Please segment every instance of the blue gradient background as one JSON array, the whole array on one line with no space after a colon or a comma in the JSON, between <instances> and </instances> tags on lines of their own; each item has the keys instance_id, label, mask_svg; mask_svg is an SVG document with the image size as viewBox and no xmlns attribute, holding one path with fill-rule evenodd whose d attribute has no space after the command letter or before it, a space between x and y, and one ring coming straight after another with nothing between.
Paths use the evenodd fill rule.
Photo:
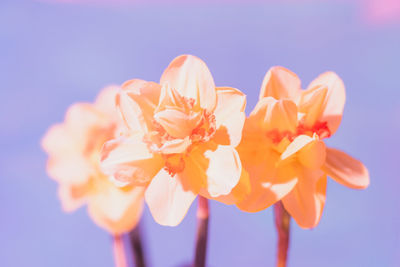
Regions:
<instances>
[{"instance_id":1,"label":"blue gradient background","mask_svg":"<svg viewBox=\"0 0 400 267\"><path fill-rule=\"evenodd\" d=\"M152 5L105 7L53 4L13 0L0 0L0 148L0 266L113 266L109 235L91 222L84 208L70 215L62 213L56 194L56 183L48 178L45 172L46 157L38 143L50 124L61 121L68 106L75 101L91 101L102 87L136 77L157 81L163 70L175 56L185 53L197 55L206 61L214 76L217 85L227 85L239 88L248 95L247 113L254 107L263 75L272 65L282 65L291 69L301 77L304 86L323 71L334 70L342 77L347 88L347 101L341 128L327 144L346 151L363 161L370 170L371 186L365 191L351 190L329 180L326 205L320 225L313 230L303 230L293 223L289 266L383 266L400 267L400 181L399 177L400 121L400 24L374 26L363 23L357 6L346 2L241 4L229 5ZM235 208L212 202L208 266L273 266L275 259L275 234L271 209L255 214L242 213ZM182 224L174 229L156 225L147 209L142 220L150 266L176 267L191 261L194 250L195 208L194 204Z\"/></svg>"}]
</instances>

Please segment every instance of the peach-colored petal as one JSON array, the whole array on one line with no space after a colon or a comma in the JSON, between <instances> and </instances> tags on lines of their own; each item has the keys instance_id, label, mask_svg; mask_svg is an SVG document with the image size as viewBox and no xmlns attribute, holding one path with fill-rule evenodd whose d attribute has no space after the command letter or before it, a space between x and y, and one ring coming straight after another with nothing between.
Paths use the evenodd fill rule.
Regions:
<instances>
[{"instance_id":1,"label":"peach-colored petal","mask_svg":"<svg viewBox=\"0 0 400 267\"><path fill-rule=\"evenodd\" d=\"M107 115L103 113L97 109L91 104L87 103L77 103L68 108L65 118L65 124L68 130L68 134L74 137L75 147L84 149L91 146L88 141L92 141L93 132L93 128L98 129L103 129L103 131L110 126L110 121Z\"/></svg>"},{"instance_id":2,"label":"peach-colored petal","mask_svg":"<svg viewBox=\"0 0 400 267\"><path fill-rule=\"evenodd\" d=\"M276 99L288 99L295 100L299 96L301 88L301 82L297 75L286 68L278 66L270 68L270 69L265 76L261 88L259 98L260 100L265 97L272 97Z\"/></svg>"},{"instance_id":3,"label":"peach-colored petal","mask_svg":"<svg viewBox=\"0 0 400 267\"><path fill-rule=\"evenodd\" d=\"M328 90L325 101L323 105L324 107L322 112L319 117L319 121L323 122L327 122L327 124L331 134L335 133L338 128L340 124L343 112L346 96L345 91L345 87L343 82L337 74L333 72L325 72L318 77L313 81L311 83L308 88L311 90L316 87L324 87L328 88Z\"/></svg>"},{"instance_id":4,"label":"peach-colored petal","mask_svg":"<svg viewBox=\"0 0 400 267\"><path fill-rule=\"evenodd\" d=\"M156 222L162 225L171 226L176 226L181 222L195 198L198 195L190 190L185 191L182 186L180 179L176 177L172 177L163 168L152 180L145 193L146 202L149 207L151 213Z\"/></svg>"},{"instance_id":5,"label":"peach-colored petal","mask_svg":"<svg viewBox=\"0 0 400 267\"><path fill-rule=\"evenodd\" d=\"M133 182L138 183L146 183L157 174L157 172L163 167L163 162L161 158L158 154L154 154L150 152L146 144L142 141L143 137L139 132L128 137L124 137L106 142L101 153L101 167L104 173L113 177L123 183L129 183Z\"/></svg>"},{"instance_id":6,"label":"peach-colored petal","mask_svg":"<svg viewBox=\"0 0 400 267\"><path fill-rule=\"evenodd\" d=\"M370 181L369 177L369 173L366 167L359 161L350 156L344 152L336 149L327 148L326 162L324 168L328 176L329 176L337 182L348 187L356 189L363 189L368 187Z\"/></svg>"},{"instance_id":7,"label":"peach-colored petal","mask_svg":"<svg viewBox=\"0 0 400 267\"><path fill-rule=\"evenodd\" d=\"M89 214L98 225L114 234L120 234L132 230L139 221L143 207L145 187L137 186L131 189L120 189L111 185L104 188L103 191L90 197L88 205Z\"/></svg>"},{"instance_id":8,"label":"peach-colored petal","mask_svg":"<svg viewBox=\"0 0 400 267\"><path fill-rule=\"evenodd\" d=\"M205 148L203 147L195 147L184 159L184 168L182 172L177 175L177 179L180 179L182 186L185 191L189 190L196 193L200 192L201 188L205 188L207 185L207 176L206 171L209 165L209 160L204 156L204 152Z\"/></svg>"},{"instance_id":9,"label":"peach-colored petal","mask_svg":"<svg viewBox=\"0 0 400 267\"><path fill-rule=\"evenodd\" d=\"M205 63L200 59L194 56L188 55L183 55L174 59L163 73L160 82L162 85L167 83L172 87L179 91L180 94L185 97L195 99L195 106L203 108L209 111L213 111L216 105L216 94L214 81L210 72Z\"/></svg>"},{"instance_id":10,"label":"peach-colored petal","mask_svg":"<svg viewBox=\"0 0 400 267\"><path fill-rule=\"evenodd\" d=\"M184 138L190 135L199 122L201 118L200 113L186 114L182 111L171 109L166 109L155 114L154 119L166 130L168 134L176 138Z\"/></svg>"},{"instance_id":11,"label":"peach-colored petal","mask_svg":"<svg viewBox=\"0 0 400 267\"><path fill-rule=\"evenodd\" d=\"M109 86L105 88L98 94L94 104L96 108L104 113L109 115L113 120L113 114L117 114L116 106L115 104L115 100L116 96L120 89L120 87L118 86Z\"/></svg>"},{"instance_id":12,"label":"peach-colored petal","mask_svg":"<svg viewBox=\"0 0 400 267\"><path fill-rule=\"evenodd\" d=\"M144 118L143 113L139 105L134 101L132 99L126 92L122 91L116 96L116 105L120 112L127 128L132 131L139 131L144 133L148 131L148 127Z\"/></svg>"},{"instance_id":13,"label":"peach-colored petal","mask_svg":"<svg viewBox=\"0 0 400 267\"><path fill-rule=\"evenodd\" d=\"M75 142L74 137L69 134L68 130L64 124L57 124L50 127L41 141L41 146L48 154L53 155L72 155L76 154L76 148L77 144ZM80 144L79 149L84 146Z\"/></svg>"},{"instance_id":14,"label":"peach-colored petal","mask_svg":"<svg viewBox=\"0 0 400 267\"><path fill-rule=\"evenodd\" d=\"M299 112L304 113L303 119L305 127L312 128L320 119L321 121L321 116L324 111L326 99L328 91L328 88L323 86L318 86L307 90L303 92L300 102L299 107Z\"/></svg>"},{"instance_id":15,"label":"peach-colored petal","mask_svg":"<svg viewBox=\"0 0 400 267\"><path fill-rule=\"evenodd\" d=\"M304 166L309 169L315 170L321 168L325 162L326 156L326 147L324 142L320 140L313 140L313 141L304 146L298 153L297 157L300 163Z\"/></svg>"},{"instance_id":16,"label":"peach-colored petal","mask_svg":"<svg viewBox=\"0 0 400 267\"><path fill-rule=\"evenodd\" d=\"M242 170L241 176L238 183L237 184L228 195L221 195L217 197L212 197L208 192L206 188L201 189L200 192L201 195L206 198L216 200L223 203L227 205L231 205L236 204L240 202L249 194L250 194L251 188L249 176L247 172L243 167Z\"/></svg>"},{"instance_id":17,"label":"peach-colored petal","mask_svg":"<svg viewBox=\"0 0 400 267\"><path fill-rule=\"evenodd\" d=\"M251 212L256 212L264 209L270 206L287 194L297 184L297 178L293 168L288 168L291 166L284 166L284 168L277 168L280 158L280 154L261 139L256 138L252 135L248 137L246 133L244 136L244 141L239 145L238 149L242 162L243 166L250 176L251 190L249 194L242 201L237 204L238 208L244 211Z\"/></svg>"},{"instance_id":18,"label":"peach-colored petal","mask_svg":"<svg viewBox=\"0 0 400 267\"><path fill-rule=\"evenodd\" d=\"M47 171L50 177L61 183L67 183L71 184L80 185L85 183L89 180L91 176L96 175L97 173L96 167L91 164L87 159L77 154L78 155L73 156L57 157L50 157L47 163Z\"/></svg>"},{"instance_id":19,"label":"peach-colored petal","mask_svg":"<svg viewBox=\"0 0 400 267\"><path fill-rule=\"evenodd\" d=\"M251 183L251 190L249 194L240 202L237 205L239 209L248 212L256 212L260 211L269 207L281 199L286 195L297 185L298 179L295 175L292 170L283 169L278 172L275 177L271 177L263 178L262 181L252 178L250 179Z\"/></svg>"},{"instance_id":20,"label":"peach-colored petal","mask_svg":"<svg viewBox=\"0 0 400 267\"><path fill-rule=\"evenodd\" d=\"M246 97L243 93L236 89L228 87L217 87L217 103L216 108L214 112L216 123L217 131L215 137L218 143L230 145L236 147L240 142L242 134L242 131L245 119L245 115Z\"/></svg>"},{"instance_id":21,"label":"peach-colored petal","mask_svg":"<svg viewBox=\"0 0 400 267\"><path fill-rule=\"evenodd\" d=\"M315 171L311 172L305 171L302 175L297 184L290 193L285 196L282 200L285 208L301 228L313 228L319 223L325 202L326 195L327 177L320 171Z\"/></svg>"},{"instance_id":22,"label":"peach-colored petal","mask_svg":"<svg viewBox=\"0 0 400 267\"><path fill-rule=\"evenodd\" d=\"M165 143L159 148L154 148L153 151L154 151L165 154L171 154L182 153L186 151L187 149L191 144L190 138L187 136L186 138L182 139L174 139L169 141L165 141Z\"/></svg>"},{"instance_id":23,"label":"peach-colored petal","mask_svg":"<svg viewBox=\"0 0 400 267\"><path fill-rule=\"evenodd\" d=\"M282 100L277 100L271 97L265 97L259 101L254 109L251 113L249 119L257 121L262 130L267 131L290 132L295 132L297 125L297 109L296 105L293 101L284 99Z\"/></svg>"},{"instance_id":24,"label":"peach-colored petal","mask_svg":"<svg viewBox=\"0 0 400 267\"><path fill-rule=\"evenodd\" d=\"M86 203L87 199L87 193L89 192L90 188L88 183L85 184L77 185L64 184L60 184L58 190L58 195L61 201L62 207L65 212L70 212L74 211L79 208Z\"/></svg>"},{"instance_id":25,"label":"peach-colored petal","mask_svg":"<svg viewBox=\"0 0 400 267\"><path fill-rule=\"evenodd\" d=\"M154 112L158 104L160 96L161 88L159 84L152 82L142 81L144 80L132 79L134 80L129 80L125 82L122 86L123 91L129 96L131 100L135 102L140 109L140 111L137 110L136 113L139 113L139 117L144 120L148 128L151 126Z\"/></svg>"},{"instance_id":26,"label":"peach-colored petal","mask_svg":"<svg viewBox=\"0 0 400 267\"><path fill-rule=\"evenodd\" d=\"M286 149L281 155L281 160L285 160L290 157L294 155L298 152L303 148L314 140L313 138L306 135L300 135L293 140Z\"/></svg>"},{"instance_id":27,"label":"peach-colored petal","mask_svg":"<svg viewBox=\"0 0 400 267\"><path fill-rule=\"evenodd\" d=\"M204 154L209 161L208 167L206 171L207 177L207 188L208 192L212 197L216 197L229 194L239 181L241 174L241 168L242 170L241 162L239 156L237 152L234 148L230 146L218 145L215 150L207 150Z\"/></svg>"}]
</instances>

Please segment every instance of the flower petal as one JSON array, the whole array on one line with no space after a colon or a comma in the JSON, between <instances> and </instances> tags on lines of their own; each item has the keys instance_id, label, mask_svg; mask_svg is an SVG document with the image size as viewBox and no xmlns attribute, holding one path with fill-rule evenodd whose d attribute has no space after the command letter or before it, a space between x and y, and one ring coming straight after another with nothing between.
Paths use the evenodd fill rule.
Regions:
<instances>
[{"instance_id":1,"label":"flower petal","mask_svg":"<svg viewBox=\"0 0 400 267\"><path fill-rule=\"evenodd\" d=\"M279 133L290 132L292 133L295 132L297 125L297 106L293 101L284 99L282 100L277 100L271 97L267 97L260 100L250 115L250 119L258 122L260 127L264 131L278 131Z\"/></svg>"},{"instance_id":2,"label":"flower petal","mask_svg":"<svg viewBox=\"0 0 400 267\"><path fill-rule=\"evenodd\" d=\"M264 182L254 179L250 178L251 184L251 190L249 194L240 202L237 205L240 210L248 212L257 212L265 209L269 207L281 199L291 191L296 185L298 180L296 176L284 174L274 177L270 177L269 181Z\"/></svg>"},{"instance_id":3,"label":"flower petal","mask_svg":"<svg viewBox=\"0 0 400 267\"><path fill-rule=\"evenodd\" d=\"M176 138L184 138L190 136L193 130L197 125L201 119L200 113L195 113L191 115L185 113L178 110L171 109L168 109L158 112L154 115L154 119L165 129L168 134Z\"/></svg>"},{"instance_id":4,"label":"flower petal","mask_svg":"<svg viewBox=\"0 0 400 267\"><path fill-rule=\"evenodd\" d=\"M308 144L312 142L314 140L313 138L306 135L300 135L294 139L287 147L285 151L281 154L281 160L285 160L292 156L298 152L304 147Z\"/></svg>"},{"instance_id":5,"label":"flower petal","mask_svg":"<svg viewBox=\"0 0 400 267\"><path fill-rule=\"evenodd\" d=\"M257 212L267 208L290 192L297 182L296 172L289 166L285 166L282 168L277 168L279 160L279 153L260 140L251 138L248 142L245 135L244 142L239 145L238 149L244 168L248 172L250 177L251 191L244 197L242 201L237 204L238 208L244 211L251 212Z\"/></svg>"},{"instance_id":6,"label":"flower petal","mask_svg":"<svg viewBox=\"0 0 400 267\"><path fill-rule=\"evenodd\" d=\"M290 99L294 101L299 96L301 88L301 82L297 75L285 68L280 66L276 66L271 68L266 74L263 81L260 92L259 99L260 100L265 97L272 97L276 99Z\"/></svg>"},{"instance_id":7,"label":"flower petal","mask_svg":"<svg viewBox=\"0 0 400 267\"><path fill-rule=\"evenodd\" d=\"M198 195L190 190L184 190L180 181L176 176L172 178L163 168L152 180L145 193L145 198L151 213L156 222L162 225L171 226L176 226L181 222L195 198Z\"/></svg>"},{"instance_id":8,"label":"flower petal","mask_svg":"<svg viewBox=\"0 0 400 267\"><path fill-rule=\"evenodd\" d=\"M213 111L216 104L216 94L214 81L210 72L205 63L200 59L194 56L188 55L183 55L174 59L163 73L160 82L162 85L167 83L172 87L179 91L181 95L190 98L195 99L195 106L203 108L209 111Z\"/></svg>"},{"instance_id":9,"label":"flower petal","mask_svg":"<svg viewBox=\"0 0 400 267\"><path fill-rule=\"evenodd\" d=\"M135 80L129 80L125 82L122 86L123 91L131 98L131 100L135 102L140 109L139 115L145 122L148 128L152 124L153 116L155 110L158 104L160 96L161 88L159 84L152 82L142 81L144 80L133 79Z\"/></svg>"},{"instance_id":10,"label":"flower petal","mask_svg":"<svg viewBox=\"0 0 400 267\"><path fill-rule=\"evenodd\" d=\"M136 186L130 189L121 189L116 187L110 183L108 187L103 188L103 190L92 196L89 200L88 207L89 213L95 222L100 226L113 234L119 234L128 232L134 228L139 221L143 210L144 195L145 187L140 186Z\"/></svg>"},{"instance_id":11,"label":"flower petal","mask_svg":"<svg viewBox=\"0 0 400 267\"><path fill-rule=\"evenodd\" d=\"M241 174L242 167L241 162L239 156L237 152L234 148L230 146L218 145L215 150L207 150L204 154L205 158L209 160L208 167L206 171L207 177L207 188L208 192L212 197L216 197L229 194L239 181Z\"/></svg>"},{"instance_id":12,"label":"flower petal","mask_svg":"<svg viewBox=\"0 0 400 267\"><path fill-rule=\"evenodd\" d=\"M331 134L335 133L339 126L341 121L345 102L346 96L345 91L345 87L343 82L337 74L333 72L325 72L315 79L308 87L309 88L307 91L317 87L326 87L328 91L327 92L323 106L324 107L319 117L319 121L323 122L327 122L327 124Z\"/></svg>"},{"instance_id":13,"label":"flower petal","mask_svg":"<svg viewBox=\"0 0 400 267\"><path fill-rule=\"evenodd\" d=\"M93 175L97 175L97 170L95 166L84 157L81 155L78 154L74 155L68 155L61 157L50 157L47 163L47 171L49 176L60 183L67 183L77 185L81 185L86 183Z\"/></svg>"},{"instance_id":14,"label":"flower petal","mask_svg":"<svg viewBox=\"0 0 400 267\"><path fill-rule=\"evenodd\" d=\"M163 161L160 155L151 153L146 145L143 141L143 135L139 133L136 133L129 137L124 137L106 142L101 153L101 167L104 173L113 177L123 183L145 183L147 182L156 175L163 165Z\"/></svg>"},{"instance_id":15,"label":"flower petal","mask_svg":"<svg viewBox=\"0 0 400 267\"><path fill-rule=\"evenodd\" d=\"M84 205L87 200L88 193L90 189L89 188L89 183L85 183L80 185L75 185L71 184L61 183L59 186L58 191L58 195L61 201L62 207L65 212L70 212L74 211Z\"/></svg>"},{"instance_id":16,"label":"flower petal","mask_svg":"<svg viewBox=\"0 0 400 267\"><path fill-rule=\"evenodd\" d=\"M245 119L245 115L246 97L243 93L236 89L228 87L217 87L217 103L216 108L214 111L215 118L217 131L215 137L216 142L222 144L231 145L235 147L239 144L242 136L242 131ZM224 132L226 135L221 134Z\"/></svg>"},{"instance_id":17,"label":"flower petal","mask_svg":"<svg viewBox=\"0 0 400 267\"><path fill-rule=\"evenodd\" d=\"M242 201L250 192L251 188L249 176L247 172L243 167L242 170L241 176L238 183L232 190L228 195L221 195L217 197L212 197L208 192L206 188L201 189L200 192L201 195L206 198L216 200L223 203L227 205L231 205L236 204Z\"/></svg>"},{"instance_id":18,"label":"flower petal","mask_svg":"<svg viewBox=\"0 0 400 267\"><path fill-rule=\"evenodd\" d=\"M359 161L350 156L344 152L336 149L327 148L326 162L324 168L328 176L329 176L337 182L348 187L356 189L362 189L367 188L370 182L368 169Z\"/></svg>"},{"instance_id":19,"label":"flower petal","mask_svg":"<svg viewBox=\"0 0 400 267\"><path fill-rule=\"evenodd\" d=\"M313 169L313 170L321 168L325 162L326 158L326 146L324 142L320 140L313 140L313 141L304 146L298 153L297 157L298 157L300 163L304 166L309 169Z\"/></svg>"},{"instance_id":20,"label":"flower petal","mask_svg":"<svg viewBox=\"0 0 400 267\"><path fill-rule=\"evenodd\" d=\"M319 223L325 202L326 195L327 177L320 171L312 171L314 172L304 171L301 178L300 177L297 184L290 193L285 196L282 200L285 208L301 228L313 228Z\"/></svg>"},{"instance_id":21,"label":"flower petal","mask_svg":"<svg viewBox=\"0 0 400 267\"><path fill-rule=\"evenodd\" d=\"M101 90L101 91L98 95L95 101L95 107L100 111L106 114L112 118L116 116L118 113L117 114L117 109L115 104L115 100L118 92L120 91L120 87L118 86L109 86L105 88Z\"/></svg>"}]
</instances>

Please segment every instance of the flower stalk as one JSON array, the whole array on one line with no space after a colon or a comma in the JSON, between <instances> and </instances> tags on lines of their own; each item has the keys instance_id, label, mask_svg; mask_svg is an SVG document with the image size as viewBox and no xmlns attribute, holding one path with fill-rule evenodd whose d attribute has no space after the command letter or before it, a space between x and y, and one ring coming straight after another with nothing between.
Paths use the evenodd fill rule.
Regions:
<instances>
[{"instance_id":1,"label":"flower stalk","mask_svg":"<svg viewBox=\"0 0 400 267\"><path fill-rule=\"evenodd\" d=\"M127 261L127 257L124 244L123 237L120 235L114 235L113 238L113 250L115 265L115 267L128 267Z\"/></svg>"},{"instance_id":2,"label":"flower stalk","mask_svg":"<svg viewBox=\"0 0 400 267\"><path fill-rule=\"evenodd\" d=\"M197 228L196 247L194 263L193 267L205 267L206 263L207 242L208 236L209 209L209 204L207 199L199 195L198 203L197 218Z\"/></svg>"},{"instance_id":3,"label":"flower stalk","mask_svg":"<svg viewBox=\"0 0 400 267\"><path fill-rule=\"evenodd\" d=\"M140 224L138 224L130 233L129 235L132 253L134 258L134 262L136 267L146 267L146 263L144 255L143 243L142 242Z\"/></svg>"},{"instance_id":4,"label":"flower stalk","mask_svg":"<svg viewBox=\"0 0 400 267\"><path fill-rule=\"evenodd\" d=\"M274 205L274 210L275 224L278 236L277 251L277 260L276 267L286 267L287 263L289 243L290 231L290 216L284 207L281 200Z\"/></svg>"}]
</instances>

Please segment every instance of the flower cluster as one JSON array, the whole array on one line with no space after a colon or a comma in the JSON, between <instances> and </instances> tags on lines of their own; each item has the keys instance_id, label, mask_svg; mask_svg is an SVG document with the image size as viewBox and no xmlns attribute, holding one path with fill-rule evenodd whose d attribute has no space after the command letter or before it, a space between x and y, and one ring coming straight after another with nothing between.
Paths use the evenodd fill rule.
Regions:
<instances>
[{"instance_id":1,"label":"flower cluster","mask_svg":"<svg viewBox=\"0 0 400 267\"><path fill-rule=\"evenodd\" d=\"M197 196L235 205L242 211L257 212L281 201L288 212L302 228L312 228L318 224L323 210L328 176L346 186L359 189L366 188L370 182L368 172L361 162L338 150L326 147L324 139L331 137L339 127L345 102L345 90L342 80L333 72L324 73L314 80L306 90L302 90L300 79L292 72L282 67L273 67L267 73L262 84L259 101L249 116L245 116L246 96L237 89L229 87L217 87L209 70L203 61L194 56L184 55L174 59L163 73L159 83L136 79L125 82L122 86L104 89L94 104L86 103L73 105L68 111L64 123L53 126L43 140L43 147L49 155L48 172L59 184L59 193L65 210L72 210L87 202L90 214L96 223L113 233L121 233L131 230L137 223L145 200L155 220L162 225L174 226L179 224Z\"/></svg>"}]
</instances>

